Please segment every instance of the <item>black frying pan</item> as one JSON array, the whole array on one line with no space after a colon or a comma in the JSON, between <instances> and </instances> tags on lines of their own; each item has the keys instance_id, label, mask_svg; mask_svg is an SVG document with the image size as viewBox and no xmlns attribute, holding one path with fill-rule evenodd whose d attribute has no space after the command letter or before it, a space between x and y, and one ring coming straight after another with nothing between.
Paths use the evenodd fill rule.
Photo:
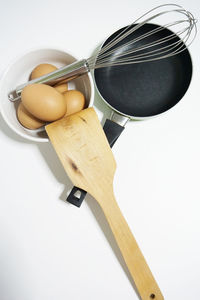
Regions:
<instances>
[{"instance_id":1,"label":"black frying pan","mask_svg":"<svg viewBox=\"0 0 200 300\"><path fill-rule=\"evenodd\" d=\"M177 55L162 59L149 62L110 67L95 69L94 76L97 90L104 101L111 107L114 112L111 120L107 119L104 125L104 130L109 142L112 147L124 128L123 124L128 120L132 119L141 120L161 114L172 108L182 99L188 88L191 80L192 72L192 64L190 55L187 49ZM141 40L137 42L136 46L141 46L172 34L169 29L164 29L149 37ZM86 192L74 187L67 199L71 203L80 206L85 196ZM160 26L152 24L145 24L123 40L123 44L136 37ZM125 28L122 28L109 37L105 42L102 47L108 43ZM111 61L116 61L115 53L109 56ZM162 45L162 47L170 44L171 40ZM145 49L136 54L145 53ZM180 40L177 35L174 40ZM77 198L77 191L79 191L79 195ZM154 47L154 50L161 45Z\"/></svg>"}]
</instances>

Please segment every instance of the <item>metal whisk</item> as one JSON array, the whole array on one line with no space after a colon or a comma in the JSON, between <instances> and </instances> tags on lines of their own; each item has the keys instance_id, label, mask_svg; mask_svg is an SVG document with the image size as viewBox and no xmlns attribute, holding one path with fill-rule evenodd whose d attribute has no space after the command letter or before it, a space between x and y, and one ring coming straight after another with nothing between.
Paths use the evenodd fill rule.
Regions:
<instances>
[{"instance_id":1,"label":"metal whisk","mask_svg":"<svg viewBox=\"0 0 200 300\"><path fill-rule=\"evenodd\" d=\"M8 95L10 101L14 101L19 99L23 88L28 84L39 83L47 83L52 85L64 80L67 81L84 74L93 69L106 67L148 62L166 58L176 55L188 48L193 41L197 33L196 21L193 15L182 7L175 4L166 4L155 7L147 12L128 26L119 31L111 40L103 45L97 54L93 55L87 59L84 59L59 69L53 72L36 79L30 81L16 88L16 90ZM140 30L146 26L150 22L161 17L164 22L164 25L159 22L159 26L155 26L155 28L145 31L140 34ZM172 18L171 22L165 23L165 18ZM164 32L161 37L159 32ZM164 33L167 29L167 34Z\"/></svg>"}]
</instances>

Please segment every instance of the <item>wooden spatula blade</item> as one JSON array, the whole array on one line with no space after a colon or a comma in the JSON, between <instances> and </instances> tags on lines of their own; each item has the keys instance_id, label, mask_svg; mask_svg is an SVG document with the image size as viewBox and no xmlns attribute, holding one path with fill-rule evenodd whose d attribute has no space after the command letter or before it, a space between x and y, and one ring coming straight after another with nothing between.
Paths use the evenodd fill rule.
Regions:
<instances>
[{"instance_id":1,"label":"wooden spatula blade","mask_svg":"<svg viewBox=\"0 0 200 300\"><path fill-rule=\"evenodd\" d=\"M56 152L73 184L87 191L93 195L93 191L97 189L104 191L108 186L112 187L113 179L116 167L116 163L102 127L96 114L93 108L88 108L70 116L61 119L46 126L46 131L53 145Z\"/></svg>"}]
</instances>

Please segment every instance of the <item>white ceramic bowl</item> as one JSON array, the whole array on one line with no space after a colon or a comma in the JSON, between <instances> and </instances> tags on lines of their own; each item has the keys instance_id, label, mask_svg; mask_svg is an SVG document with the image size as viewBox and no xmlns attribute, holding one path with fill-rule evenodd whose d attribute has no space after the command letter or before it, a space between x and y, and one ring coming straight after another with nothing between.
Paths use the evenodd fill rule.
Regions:
<instances>
[{"instance_id":1,"label":"white ceramic bowl","mask_svg":"<svg viewBox=\"0 0 200 300\"><path fill-rule=\"evenodd\" d=\"M28 81L30 74L34 67L41 63L50 63L54 65L58 68L76 61L76 59L70 54L60 50L52 49L40 49L36 50L33 50L25 54L19 58L13 63L8 67L1 78L0 85L0 109L2 116L9 127L15 132L22 137L31 141L41 142L45 142L49 141L46 133L44 129L33 130L29 130L25 128L18 122L16 114L16 108L18 103L9 101L8 96L9 92L13 91L17 86L24 83ZM90 73L88 73L70 82L69 83L69 89L76 89L80 91L85 95L86 101L86 107L92 106L94 99L94 87L92 77Z\"/></svg>"}]
</instances>

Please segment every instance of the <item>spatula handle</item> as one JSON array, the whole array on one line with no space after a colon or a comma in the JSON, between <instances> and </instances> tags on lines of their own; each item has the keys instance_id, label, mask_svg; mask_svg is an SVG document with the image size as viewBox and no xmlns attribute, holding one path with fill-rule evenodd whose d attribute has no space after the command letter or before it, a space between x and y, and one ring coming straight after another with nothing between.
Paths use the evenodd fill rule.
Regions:
<instances>
[{"instance_id":1,"label":"spatula handle","mask_svg":"<svg viewBox=\"0 0 200 300\"><path fill-rule=\"evenodd\" d=\"M131 275L133 279L139 294L142 300L151 300L153 299L158 300L162 300L164 299L158 286L137 243L124 217L123 216L117 203L113 195L112 199L107 199L107 201L98 201L103 210L120 250L123 257Z\"/></svg>"}]
</instances>

